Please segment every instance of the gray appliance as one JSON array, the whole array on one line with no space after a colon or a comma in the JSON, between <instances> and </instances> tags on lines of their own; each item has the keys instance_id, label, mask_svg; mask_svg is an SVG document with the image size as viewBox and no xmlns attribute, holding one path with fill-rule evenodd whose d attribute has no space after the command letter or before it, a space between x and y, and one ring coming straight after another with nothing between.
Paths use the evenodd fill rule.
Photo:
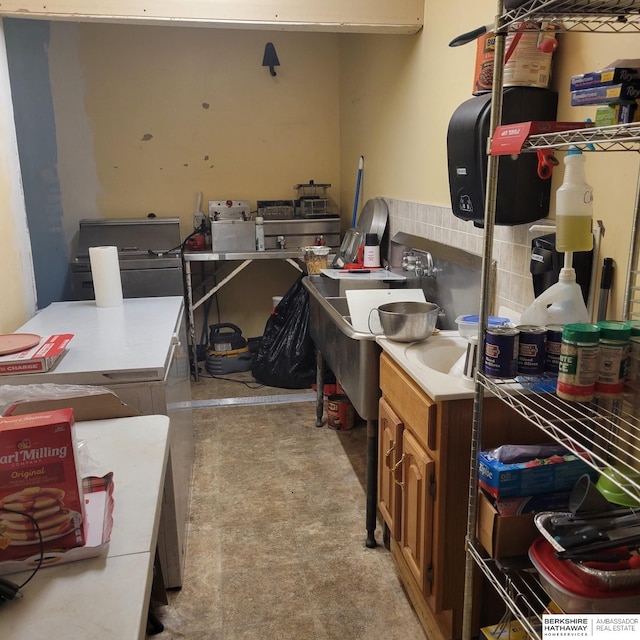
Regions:
<instances>
[{"instance_id":1,"label":"gray appliance","mask_svg":"<svg viewBox=\"0 0 640 640\"><path fill-rule=\"evenodd\" d=\"M183 265L182 267L180 223L178 218L154 218L133 219L86 219L80 221L77 250L71 264L72 283L77 300L91 300L95 298L88 248L96 246L116 246L118 251L123 293L123 298L131 298L184 295Z\"/></svg>"}]
</instances>

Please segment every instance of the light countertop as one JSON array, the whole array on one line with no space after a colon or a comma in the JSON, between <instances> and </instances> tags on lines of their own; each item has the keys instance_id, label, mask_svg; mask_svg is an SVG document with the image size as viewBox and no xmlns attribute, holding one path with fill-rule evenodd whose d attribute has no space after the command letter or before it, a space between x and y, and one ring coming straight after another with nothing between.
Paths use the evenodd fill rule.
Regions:
<instances>
[{"instance_id":1,"label":"light countertop","mask_svg":"<svg viewBox=\"0 0 640 640\"><path fill-rule=\"evenodd\" d=\"M458 331L443 331L419 343L405 343L393 341L383 336L377 336L376 341L385 353L389 355L416 383L433 401L442 401L474 398L474 386L472 381L464 379L461 373L454 375L447 373L450 369L466 351L466 340L460 337ZM432 361L439 369L431 368L426 364Z\"/></svg>"},{"instance_id":2,"label":"light countertop","mask_svg":"<svg viewBox=\"0 0 640 640\"><path fill-rule=\"evenodd\" d=\"M165 474L168 461L169 418L165 416L141 416L79 423L75 426L78 440L85 443L87 459L82 463L83 475L103 475L112 470L114 486L114 525L108 550L105 556L42 568L23 589L23 598L4 604L0 613L3 640L63 637L70 640L129 638L144 639ZM5 577L19 585L30 573L17 573Z\"/></svg>"},{"instance_id":3,"label":"light countertop","mask_svg":"<svg viewBox=\"0 0 640 640\"><path fill-rule=\"evenodd\" d=\"M163 380L172 343L177 340L176 332L184 304L182 296L165 297L140 298L124 299L122 306L110 308L98 308L93 300L87 301L56 302L41 310L18 330L43 336L70 333L75 335L68 345L68 350L51 371L44 374L24 374L4 377L4 383L23 384L49 382L63 383L67 382L78 383L78 374L85 374L83 384L108 384L144 380Z\"/></svg>"}]
</instances>

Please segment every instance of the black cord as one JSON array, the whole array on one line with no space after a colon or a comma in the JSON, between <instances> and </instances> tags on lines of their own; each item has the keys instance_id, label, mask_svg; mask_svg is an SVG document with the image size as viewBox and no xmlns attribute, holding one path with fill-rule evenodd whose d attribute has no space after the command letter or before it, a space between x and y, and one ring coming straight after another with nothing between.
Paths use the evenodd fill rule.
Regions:
<instances>
[{"instance_id":1,"label":"black cord","mask_svg":"<svg viewBox=\"0 0 640 640\"><path fill-rule=\"evenodd\" d=\"M248 382L241 380L208 374L200 374L200 377L204 377L212 379L220 380L225 381L234 382L245 385L248 389L262 389L265 385L261 383L256 383Z\"/></svg>"},{"instance_id":2,"label":"black cord","mask_svg":"<svg viewBox=\"0 0 640 640\"><path fill-rule=\"evenodd\" d=\"M8 594L3 590L0 594L0 600L3 598L9 600L17 596L22 588L31 581L41 567L44 560L44 544L40 527L37 521L32 515L22 511L12 510L0 507L0 511L7 513L20 515L29 519L34 526L38 537L39 549L39 558L37 563L31 574L29 576L23 583L17 586L10 582L0 578L3 582L3 586L12 590L15 588L14 594Z\"/></svg>"}]
</instances>

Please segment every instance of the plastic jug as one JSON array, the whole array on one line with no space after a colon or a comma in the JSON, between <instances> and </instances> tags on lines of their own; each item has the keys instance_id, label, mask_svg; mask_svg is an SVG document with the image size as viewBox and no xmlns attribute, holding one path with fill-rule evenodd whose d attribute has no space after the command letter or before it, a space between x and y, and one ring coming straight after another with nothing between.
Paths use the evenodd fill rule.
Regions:
<instances>
[{"instance_id":1,"label":"plastic jug","mask_svg":"<svg viewBox=\"0 0 640 640\"><path fill-rule=\"evenodd\" d=\"M582 296L582 291L576 280L575 270L571 268L562 268L560 273L558 282L551 286L540 295L533 302L521 315L521 324L544 326L550 324L589 323L589 315Z\"/></svg>"}]
</instances>

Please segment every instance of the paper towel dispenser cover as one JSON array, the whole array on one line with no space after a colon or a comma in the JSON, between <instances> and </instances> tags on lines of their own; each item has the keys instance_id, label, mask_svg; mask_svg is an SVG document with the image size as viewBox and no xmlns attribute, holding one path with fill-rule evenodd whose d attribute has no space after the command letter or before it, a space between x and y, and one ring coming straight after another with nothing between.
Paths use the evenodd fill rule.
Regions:
<instances>
[{"instance_id":1,"label":"paper towel dispenser cover","mask_svg":"<svg viewBox=\"0 0 640 640\"><path fill-rule=\"evenodd\" d=\"M485 94L468 99L456 109L450 121L447 137L448 165L451 202L454 215L464 220L471 220L478 227L484 226L484 217L487 165L487 139L489 134L491 95ZM547 216L549 208L551 179L543 180L537 174L537 154L520 154L515 158L504 156L499 159L497 198L495 223L499 225L514 225L528 223ZM510 87L504 89L502 123L507 124L537 120L556 121L558 94L548 89L528 87Z\"/></svg>"}]
</instances>

